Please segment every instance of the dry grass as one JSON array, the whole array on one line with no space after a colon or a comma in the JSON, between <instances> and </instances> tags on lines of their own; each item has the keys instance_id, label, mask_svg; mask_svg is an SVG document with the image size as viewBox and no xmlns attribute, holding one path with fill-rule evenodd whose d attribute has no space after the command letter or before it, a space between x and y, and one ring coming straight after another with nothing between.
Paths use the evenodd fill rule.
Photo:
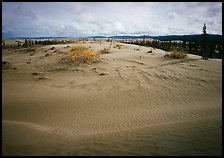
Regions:
<instances>
[{"instance_id":1,"label":"dry grass","mask_svg":"<svg viewBox=\"0 0 224 158\"><path fill-rule=\"evenodd\" d=\"M121 48L125 46L121 44L115 44L114 48L122 49Z\"/></svg>"},{"instance_id":2,"label":"dry grass","mask_svg":"<svg viewBox=\"0 0 224 158\"><path fill-rule=\"evenodd\" d=\"M173 58L180 59L184 58L188 55L187 54L184 50L177 50L175 49L171 51L170 54L166 54L165 57L168 56Z\"/></svg>"},{"instance_id":3,"label":"dry grass","mask_svg":"<svg viewBox=\"0 0 224 158\"><path fill-rule=\"evenodd\" d=\"M106 54L110 53L110 49L108 48L103 48L105 49L98 51L102 54Z\"/></svg>"},{"instance_id":4,"label":"dry grass","mask_svg":"<svg viewBox=\"0 0 224 158\"><path fill-rule=\"evenodd\" d=\"M99 53L93 50L89 50L89 47L81 46L73 46L69 52L67 54L68 59L72 60L70 61L82 62L93 61L97 60L98 56L99 58Z\"/></svg>"},{"instance_id":5,"label":"dry grass","mask_svg":"<svg viewBox=\"0 0 224 158\"><path fill-rule=\"evenodd\" d=\"M70 51L75 52L79 52L84 51L90 49L88 47L84 46L73 46Z\"/></svg>"}]
</instances>

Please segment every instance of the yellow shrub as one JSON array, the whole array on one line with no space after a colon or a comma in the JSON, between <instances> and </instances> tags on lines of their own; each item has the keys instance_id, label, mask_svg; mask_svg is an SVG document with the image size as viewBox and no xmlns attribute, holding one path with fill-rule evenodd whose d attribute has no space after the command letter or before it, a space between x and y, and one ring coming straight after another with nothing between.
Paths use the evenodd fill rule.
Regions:
<instances>
[{"instance_id":1,"label":"yellow shrub","mask_svg":"<svg viewBox=\"0 0 224 158\"><path fill-rule=\"evenodd\" d=\"M188 55L187 54L186 52L182 50L177 50L176 49L172 50L173 51L169 54L166 54L165 57L168 56L178 59L184 58Z\"/></svg>"},{"instance_id":2,"label":"yellow shrub","mask_svg":"<svg viewBox=\"0 0 224 158\"><path fill-rule=\"evenodd\" d=\"M70 51L66 54L68 54L68 58L72 60L73 61L87 61L93 58L93 57L97 57L98 56L98 52L91 50L89 50L89 47L81 46L76 46L72 47Z\"/></svg>"},{"instance_id":3,"label":"yellow shrub","mask_svg":"<svg viewBox=\"0 0 224 158\"><path fill-rule=\"evenodd\" d=\"M83 58L87 59L87 60L97 55L97 52L96 52L92 50L85 50L83 53Z\"/></svg>"},{"instance_id":4,"label":"yellow shrub","mask_svg":"<svg viewBox=\"0 0 224 158\"><path fill-rule=\"evenodd\" d=\"M180 51L176 50L174 50L171 52L171 56L177 59L184 58L187 56L187 53L183 51L179 50Z\"/></svg>"},{"instance_id":5,"label":"yellow shrub","mask_svg":"<svg viewBox=\"0 0 224 158\"><path fill-rule=\"evenodd\" d=\"M71 51L78 52L86 50L88 50L88 47L84 46L73 46L71 49Z\"/></svg>"}]
</instances>

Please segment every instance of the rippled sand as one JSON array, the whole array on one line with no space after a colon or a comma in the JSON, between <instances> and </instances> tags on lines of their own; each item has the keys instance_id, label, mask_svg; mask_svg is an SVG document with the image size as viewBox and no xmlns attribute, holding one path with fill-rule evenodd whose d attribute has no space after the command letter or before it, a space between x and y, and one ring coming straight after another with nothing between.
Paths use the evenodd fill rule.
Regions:
<instances>
[{"instance_id":1,"label":"rippled sand","mask_svg":"<svg viewBox=\"0 0 224 158\"><path fill-rule=\"evenodd\" d=\"M49 56L44 56L52 46L38 47L33 55L22 50L15 52L3 52L3 60L9 62L10 66L2 68L3 72L2 90L3 104L2 110L3 155L222 155L222 59L201 60L199 56L188 55L187 59L172 59L164 57L165 52L159 49L153 50L153 53L147 53L151 48L128 45L121 49L111 48L111 53L102 55L102 62L77 66L65 65L58 62L61 54L67 50L66 45L55 45L56 51ZM83 43L96 51L110 46L110 42L94 43ZM141 51L135 51L137 47Z\"/></svg>"}]
</instances>

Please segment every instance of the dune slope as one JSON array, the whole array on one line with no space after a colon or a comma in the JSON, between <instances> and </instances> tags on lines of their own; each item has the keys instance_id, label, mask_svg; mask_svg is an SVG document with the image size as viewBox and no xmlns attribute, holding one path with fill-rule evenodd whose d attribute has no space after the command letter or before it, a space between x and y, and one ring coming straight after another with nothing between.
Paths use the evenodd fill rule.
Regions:
<instances>
[{"instance_id":1,"label":"dune slope","mask_svg":"<svg viewBox=\"0 0 224 158\"><path fill-rule=\"evenodd\" d=\"M188 54L187 59L173 59L164 57L165 51L156 49L151 53L147 53L151 48L124 44L123 49L111 48L111 53L101 55L101 63L86 63L78 66L63 63L60 59L64 52L70 49L65 45L55 45L55 50L50 50L51 46L37 47L32 55L24 50L12 51L4 51L2 60L7 61L9 66L2 67L2 86L2 109L3 155L222 155L222 60L216 59L202 60L197 56ZM86 42L79 45L86 45L97 51L110 46L109 42L96 43Z\"/></svg>"}]
</instances>

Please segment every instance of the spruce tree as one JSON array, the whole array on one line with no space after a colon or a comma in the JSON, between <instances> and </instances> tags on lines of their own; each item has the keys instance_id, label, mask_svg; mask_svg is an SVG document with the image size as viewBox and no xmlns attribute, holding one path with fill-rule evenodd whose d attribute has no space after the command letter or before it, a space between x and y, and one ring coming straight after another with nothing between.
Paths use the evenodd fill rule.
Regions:
<instances>
[{"instance_id":1,"label":"spruce tree","mask_svg":"<svg viewBox=\"0 0 224 158\"><path fill-rule=\"evenodd\" d=\"M194 53L197 54L198 54L197 50L198 52L198 46L197 37L198 36L194 35Z\"/></svg>"},{"instance_id":2,"label":"spruce tree","mask_svg":"<svg viewBox=\"0 0 224 158\"><path fill-rule=\"evenodd\" d=\"M186 45L186 36L184 34L183 39L183 47L185 51Z\"/></svg>"},{"instance_id":3,"label":"spruce tree","mask_svg":"<svg viewBox=\"0 0 224 158\"><path fill-rule=\"evenodd\" d=\"M28 46L28 42L26 38L25 40L25 44L24 42L23 46L26 47Z\"/></svg>"},{"instance_id":4,"label":"spruce tree","mask_svg":"<svg viewBox=\"0 0 224 158\"><path fill-rule=\"evenodd\" d=\"M189 48L188 52L189 51L191 54L192 52L192 42L190 41L188 46Z\"/></svg>"},{"instance_id":5,"label":"spruce tree","mask_svg":"<svg viewBox=\"0 0 224 158\"><path fill-rule=\"evenodd\" d=\"M204 23L203 29L203 33L202 46L202 53L203 59L208 59L207 46L207 38L208 34L206 32L206 24Z\"/></svg>"}]
</instances>

